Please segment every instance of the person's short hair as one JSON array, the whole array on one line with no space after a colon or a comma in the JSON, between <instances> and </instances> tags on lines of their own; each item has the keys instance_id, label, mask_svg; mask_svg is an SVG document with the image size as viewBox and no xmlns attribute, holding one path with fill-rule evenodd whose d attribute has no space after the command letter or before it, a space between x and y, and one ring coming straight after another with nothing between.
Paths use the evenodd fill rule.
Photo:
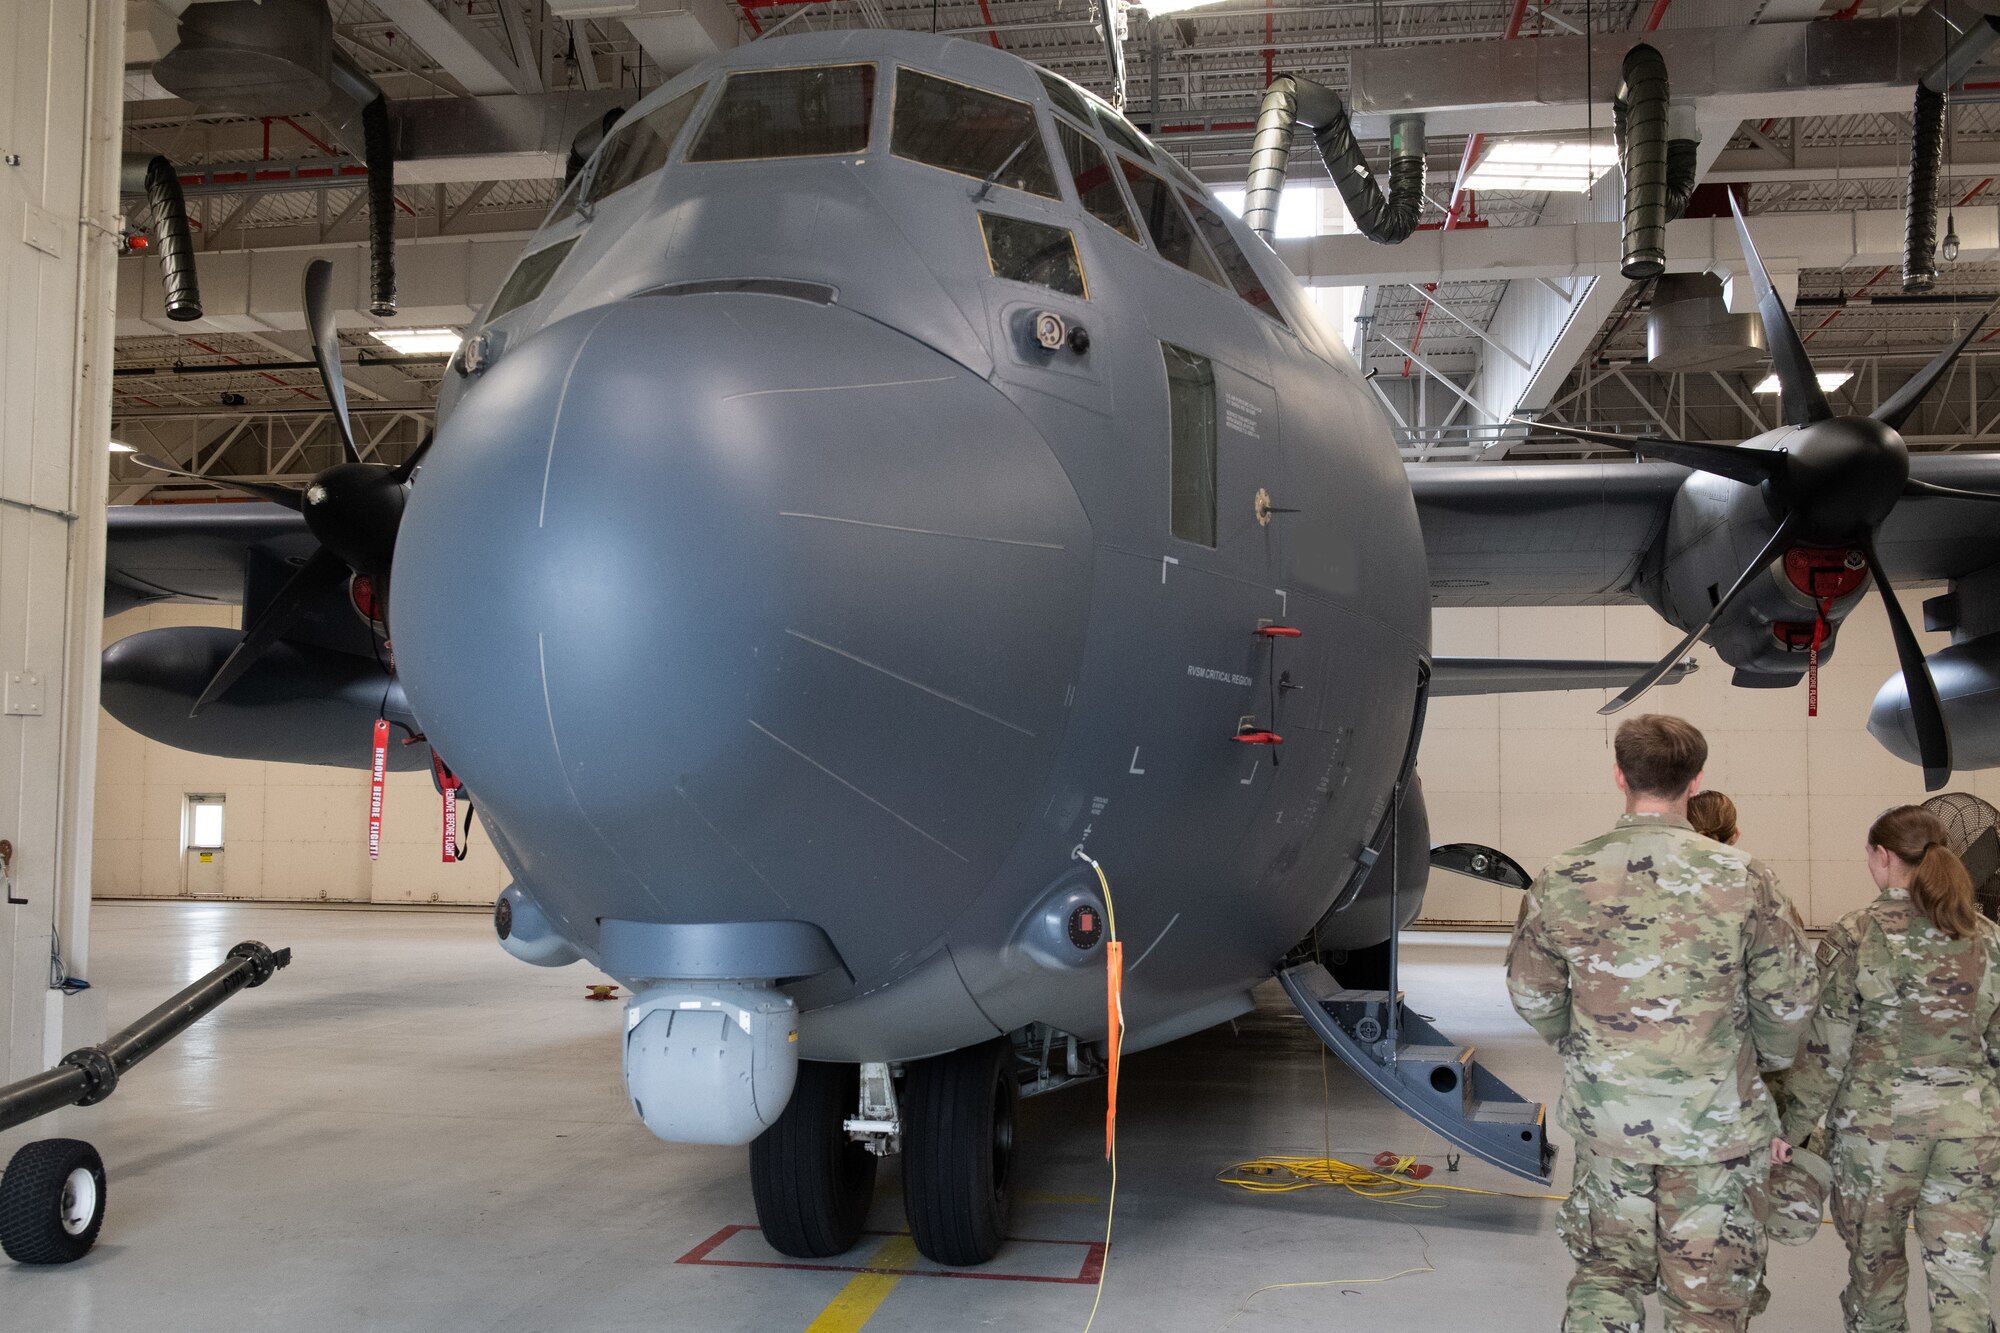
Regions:
<instances>
[{"instance_id":1,"label":"person's short hair","mask_svg":"<svg viewBox=\"0 0 2000 1333\"><path fill-rule=\"evenodd\" d=\"M1688 820L1695 830L1703 836L1726 844L1738 833L1738 813L1734 801L1722 791L1706 789L1691 797L1688 804Z\"/></svg>"},{"instance_id":2,"label":"person's short hair","mask_svg":"<svg viewBox=\"0 0 2000 1333\"><path fill-rule=\"evenodd\" d=\"M1647 714L1626 721L1618 728L1614 741L1615 760L1631 792L1671 799L1682 795L1705 767L1709 746L1701 732L1686 720L1669 715Z\"/></svg>"}]
</instances>

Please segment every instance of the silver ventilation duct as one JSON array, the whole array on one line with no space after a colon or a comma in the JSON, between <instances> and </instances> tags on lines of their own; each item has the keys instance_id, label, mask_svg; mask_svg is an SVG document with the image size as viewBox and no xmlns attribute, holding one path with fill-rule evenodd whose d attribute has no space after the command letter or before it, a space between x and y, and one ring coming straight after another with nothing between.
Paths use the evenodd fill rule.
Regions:
<instances>
[{"instance_id":1,"label":"silver ventilation duct","mask_svg":"<svg viewBox=\"0 0 2000 1333\"><path fill-rule=\"evenodd\" d=\"M1710 273L1662 275L1655 285L1647 318L1648 362L1655 370L1689 373L1737 370L1768 357L1768 344L1761 321L1755 314L1732 315L1727 308L1720 279Z\"/></svg>"},{"instance_id":2,"label":"silver ventilation duct","mask_svg":"<svg viewBox=\"0 0 2000 1333\"><path fill-rule=\"evenodd\" d=\"M1307 126L1359 232L1385 245L1403 241L1416 229L1424 198L1424 123L1419 116L1398 116L1391 121L1390 190L1385 198L1356 142L1346 108L1335 90L1302 76L1282 75L1271 81L1260 106L1246 190L1244 218L1252 230L1269 242L1275 230L1279 201L1287 173L1294 124Z\"/></svg>"}]
</instances>

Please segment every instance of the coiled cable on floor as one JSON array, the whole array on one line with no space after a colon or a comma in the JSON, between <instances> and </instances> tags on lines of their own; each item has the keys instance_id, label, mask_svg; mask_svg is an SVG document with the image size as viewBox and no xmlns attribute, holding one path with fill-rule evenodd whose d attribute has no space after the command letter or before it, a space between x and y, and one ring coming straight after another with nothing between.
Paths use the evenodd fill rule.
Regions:
<instances>
[{"instance_id":1,"label":"coiled cable on floor","mask_svg":"<svg viewBox=\"0 0 2000 1333\"><path fill-rule=\"evenodd\" d=\"M1430 1191L1536 1200L1561 1201L1566 1195L1502 1191L1412 1179L1393 1168L1386 1172L1363 1167L1328 1156L1273 1156L1237 1163L1216 1174L1216 1181L1255 1193L1283 1193L1318 1187L1339 1187L1364 1197L1389 1202L1402 1201L1400 1206L1441 1207L1443 1203L1421 1204L1409 1202L1407 1197Z\"/></svg>"}]
</instances>

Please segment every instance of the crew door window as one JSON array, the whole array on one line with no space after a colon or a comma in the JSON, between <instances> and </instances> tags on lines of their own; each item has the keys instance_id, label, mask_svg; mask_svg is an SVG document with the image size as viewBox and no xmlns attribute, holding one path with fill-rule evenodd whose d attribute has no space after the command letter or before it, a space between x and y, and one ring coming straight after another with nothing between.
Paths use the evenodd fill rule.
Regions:
<instances>
[{"instance_id":1,"label":"crew door window","mask_svg":"<svg viewBox=\"0 0 2000 1333\"><path fill-rule=\"evenodd\" d=\"M872 63L801 68L743 71L730 75L686 158L690 163L856 154L868 148L876 69Z\"/></svg>"},{"instance_id":2,"label":"crew door window","mask_svg":"<svg viewBox=\"0 0 2000 1333\"><path fill-rule=\"evenodd\" d=\"M1164 179L1122 157L1119 161L1137 207L1156 248L1163 257L1219 286L1224 285L1223 279L1175 197L1175 192Z\"/></svg>"},{"instance_id":3,"label":"crew door window","mask_svg":"<svg viewBox=\"0 0 2000 1333\"><path fill-rule=\"evenodd\" d=\"M980 180L1053 199L1060 197L1033 105L917 71L898 68L895 92L891 150L894 155Z\"/></svg>"},{"instance_id":4,"label":"crew door window","mask_svg":"<svg viewBox=\"0 0 2000 1333\"><path fill-rule=\"evenodd\" d=\"M1170 529L1174 537L1209 547L1216 546L1217 418L1215 376L1210 360L1197 354L1166 343L1161 344L1167 375L1171 444L1171 510Z\"/></svg>"},{"instance_id":5,"label":"crew door window","mask_svg":"<svg viewBox=\"0 0 2000 1333\"><path fill-rule=\"evenodd\" d=\"M634 121L619 123L599 151L595 166L582 197L585 204L593 204L662 168L704 89L698 86Z\"/></svg>"},{"instance_id":6,"label":"crew door window","mask_svg":"<svg viewBox=\"0 0 2000 1333\"><path fill-rule=\"evenodd\" d=\"M1056 122L1059 146L1076 189L1079 200L1087 213L1136 243L1144 244L1105 154L1095 141L1060 118Z\"/></svg>"}]
</instances>

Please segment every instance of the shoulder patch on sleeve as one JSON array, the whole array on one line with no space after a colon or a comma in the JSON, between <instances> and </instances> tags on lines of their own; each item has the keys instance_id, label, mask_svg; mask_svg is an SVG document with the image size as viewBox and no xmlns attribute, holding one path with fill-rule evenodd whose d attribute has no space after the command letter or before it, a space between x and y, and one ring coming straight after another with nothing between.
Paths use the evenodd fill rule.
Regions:
<instances>
[{"instance_id":1,"label":"shoulder patch on sleeve","mask_svg":"<svg viewBox=\"0 0 2000 1333\"><path fill-rule=\"evenodd\" d=\"M1845 943L1830 933L1821 939L1816 950L1816 962L1822 970L1830 969L1834 964L1846 951Z\"/></svg>"}]
</instances>

